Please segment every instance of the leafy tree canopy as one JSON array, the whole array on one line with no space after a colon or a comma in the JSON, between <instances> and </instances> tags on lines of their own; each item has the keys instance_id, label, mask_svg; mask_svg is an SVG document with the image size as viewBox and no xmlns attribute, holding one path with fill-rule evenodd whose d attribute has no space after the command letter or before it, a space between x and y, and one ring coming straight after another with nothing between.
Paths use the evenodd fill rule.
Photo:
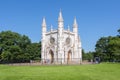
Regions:
<instances>
[{"instance_id":1,"label":"leafy tree canopy","mask_svg":"<svg viewBox=\"0 0 120 80\"><path fill-rule=\"evenodd\" d=\"M102 37L97 41L95 51L96 49L96 53L95 56L97 56L102 57L100 58L104 61L108 60L106 61L119 61L120 59L120 37L116 36L109 36L107 37ZM120 34L120 29L118 31Z\"/></svg>"},{"instance_id":2,"label":"leafy tree canopy","mask_svg":"<svg viewBox=\"0 0 120 80\"><path fill-rule=\"evenodd\" d=\"M19 33L14 32L10 31L4 31L0 32L0 62L4 63L15 62L28 62L32 59L36 59L34 58L39 57L40 60L40 50L41 44L39 43L31 43L31 41L28 36L19 34Z\"/></svg>"}]
</instances>

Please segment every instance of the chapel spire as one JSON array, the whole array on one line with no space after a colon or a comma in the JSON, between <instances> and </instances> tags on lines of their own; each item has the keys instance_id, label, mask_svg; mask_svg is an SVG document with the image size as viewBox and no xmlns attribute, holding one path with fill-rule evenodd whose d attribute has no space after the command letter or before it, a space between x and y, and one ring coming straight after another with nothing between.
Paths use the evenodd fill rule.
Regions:
<instances>
[{"instance_id":1,"label":"chapel spire","mask_svg":"<svg viewBox=\"0 0 120 80\"><path fill-rule=\"evenodd\" d=\"M78 26L77 21L75 16L73 24L73 32L74 32L76 36L78 35ZM76 37L76 38L77 38L77 37Z\"/></svg>"},{"instance_id":2,"label":"chapel spire","mask_svg":"<svg viewBox=\"0 0 120 80\"><path fill-rule=\"evenodd\" d=\"M58 20L59 22L63 22L62 11L60 9Z\"/></svg>"},{"instance_id":3,"label":"chapel spire","mask_svg":"<svg viewBox=\"0 0 120 80\"><path fill-rule=\"evenodd\" d=\"M64 21L62 15L62 11L60 10L58 18L58 28L61 28L58 30L63 30L64 26Z\"/></svg>"},{"instance_id":4,"label":"chapel spire","mask_svg":"<svg viewBox=\"0 0 120 80\"><path fill-rule=\"evenodd\" d=\"M75 16L74 20L73 27L78 27L77 21Z\"/></svg>"},{"instance_id":5,"label":"chapel spire","mask_svg":"<svg viewBox=\"0 0 120 80\"><path fill-rule=\"evenodd\" d=\"M46 27L46 21L44 16L43 18L42 27Z\"/></svg>"}]
</instances>

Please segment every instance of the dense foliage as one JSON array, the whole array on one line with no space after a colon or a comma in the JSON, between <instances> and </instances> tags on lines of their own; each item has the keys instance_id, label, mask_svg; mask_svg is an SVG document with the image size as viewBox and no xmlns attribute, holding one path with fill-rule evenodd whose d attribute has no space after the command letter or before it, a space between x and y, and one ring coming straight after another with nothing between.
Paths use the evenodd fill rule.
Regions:
<instances>
[{"instance_id":1,"label":"dense foliage","mask_svg":"<svg viewBox=\"0 0 120 80\"><path fill-rule=\"evenodd\" d=\"M111 62L116 61L116 62L120 61L120 35L119 35L115 36L102 37L97 41L95 51L96 49L96 53L94 54L95 58L96 56L100 57L101 61L113 61ZM120 28L118 31L119 33L120 34Z\"/></svg>"},{"instance_id":2,"label":"dense foliage","mask_svg":"<svg viewBox=\"0 0 120 80\"><path fill-rule=\"evenodd\" d=\"M85 53L85 52L82 48L82 59L84 60L88 60L90 62L94 59L94 55L93 57L94 52L89 52Z\"/></svg>"},{"instance_id":3,"label":"dense foliage","mask_svg":"<svg viewBox=\"0 0 120 80\"><path fill-rule=\"evenodd\" d=\"M25 35L21 35L15 32L7 31L2 31L0 34L0 62L2 63L6 63L21 62L29 62L30 60L39 59L40 59L40 48L41 44L39 43L31 43L31 40Z\"/></svg>"},{"instance_id":4,"label":"dense foliage","mask_svg":"<svg viewBox=\"0 0 120 80\"><path fill-rule=\"evenodd\" d=\"M86 54L84 50L82 50L82 54L83 60L87 60L90 61L92 60L95 61L97 57L98 59L99 57L100 61L104 61L105 63L105 61L114 62L120 62L120 28L118 31L119 34L116 36L101 37L96 43L95 48L95 52L87 52Z\"/></svg>"}]
</instances>

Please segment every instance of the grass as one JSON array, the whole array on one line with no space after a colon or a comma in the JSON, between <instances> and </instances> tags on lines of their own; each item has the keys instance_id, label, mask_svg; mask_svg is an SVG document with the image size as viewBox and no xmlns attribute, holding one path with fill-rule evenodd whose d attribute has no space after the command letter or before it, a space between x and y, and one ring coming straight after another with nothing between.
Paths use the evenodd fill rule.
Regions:
<instances>
[{"instance_id":1,"label":"grass","mask_svg":"<svg viewBox=\"0 0 120 80\"><path fill-rule=\"evenodd\" d=\"M86 65L70 65L72 66L68 65L60 66L61 65L57 66L16 66L4 65L0 65L0 80L120 80L120 64L110 63L100 63L102 64Z\"/></svg>"}]
</instances>

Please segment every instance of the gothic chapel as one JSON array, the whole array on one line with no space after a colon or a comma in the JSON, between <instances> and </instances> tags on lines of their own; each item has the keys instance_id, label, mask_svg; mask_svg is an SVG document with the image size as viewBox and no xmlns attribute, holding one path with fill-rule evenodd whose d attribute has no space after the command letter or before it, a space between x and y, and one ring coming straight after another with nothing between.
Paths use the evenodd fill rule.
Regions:
<instances>
[{"instance_id":1,"label":"gothic chapel","mask_svg":"<svg viewBox=\"0 0 120 80\"><path fill-rule=\"evenodd\" d=\"M69 27L68 25L68 30L64 30L64 20L62 16L62 12L60 10L58 18L58 28L57 30L53 30L51 25L51 29L48 33L47 30L47 26L45 18L43 18L42 27L42 39L41 41L42 45L41 54L42 62L47 63L59 63L57 64L61 63L65 64L70 63L81 63L82 61L82 51L81 42L80 38L78 34L78 25L75 17L75 20L74 18L73 27L73 31L70 31Z\"/></svg>"}]
</instances>

